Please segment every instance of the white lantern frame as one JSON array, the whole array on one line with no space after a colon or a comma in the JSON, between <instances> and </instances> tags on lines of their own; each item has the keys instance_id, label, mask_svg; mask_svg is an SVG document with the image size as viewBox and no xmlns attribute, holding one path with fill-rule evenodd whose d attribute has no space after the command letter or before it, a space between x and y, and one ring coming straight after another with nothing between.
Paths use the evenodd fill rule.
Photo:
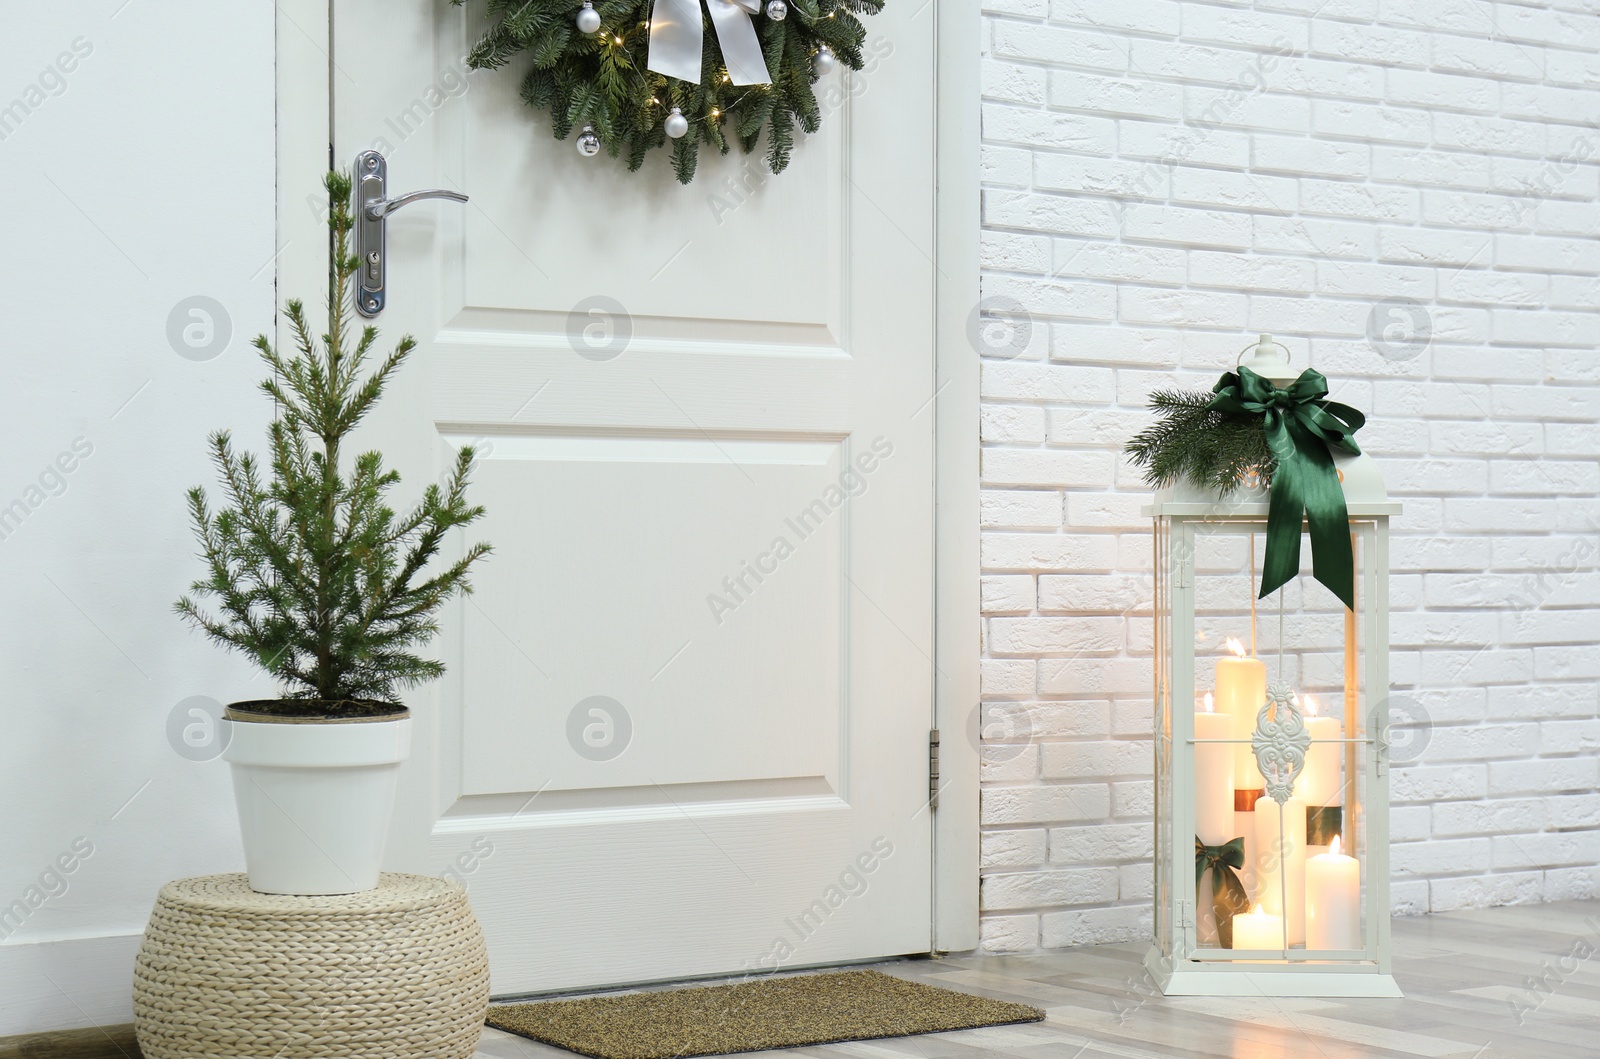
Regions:
<instances>
[{"instance_id":1,"label":"white lantern frame","mask_svg":"<svg viewBox=\"0 0 1600 1059\"><path fill-rule=\"evenodd\" d=\"M1334 454L1348 508L1357 563L1355 610L1344 610L1344 800L1342 832L1357 841L1360 947L1353 949L1293 949L1285 913L1281 951L1202 946L1194 864L1196 748L1193 704L1199 701L1196 674L1196 541L1208 535L1262 534L1267 523L1268 497L1262 488L1242 488L1223 497L1182 483L1160 492L1145 513L1154 519L1156 595L1154 613L1156 798L1154 908L1155 939L1144 963L1165 995L1377 997L1402 996L1390 972L1388 817L1388 638L1389 519L1402 508L1390 500L1371 457ZM1257 727L1254 750L1259 763L1264 732Z\"/></svg>"}]
</instances>

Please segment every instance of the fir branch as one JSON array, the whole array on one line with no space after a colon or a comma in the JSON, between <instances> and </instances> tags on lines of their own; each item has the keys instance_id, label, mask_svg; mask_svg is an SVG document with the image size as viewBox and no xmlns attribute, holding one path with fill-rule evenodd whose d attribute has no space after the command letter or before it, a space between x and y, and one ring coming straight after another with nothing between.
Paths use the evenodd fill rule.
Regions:
<instances>
[{"instance_id":1,"label":"fir branch","mask_svg":"<svg viewBox=\"0 0 1600 1059\"><path fill-rule=\"evenodd\" d=\"M1269 483L1277 461L1267 444L1261 416L1226 413L1209 408L1213 393L1196 391L1168 390L1153 392L1148 405L1159 420L1134 436L1124 448L1133 465L1144 468L1144 479L1149 485L1161 487L1183 480L1204 488L1227 489L1237 486L1247 475L1254 473L1264 485Z\"/></svg>"}]
</instances>

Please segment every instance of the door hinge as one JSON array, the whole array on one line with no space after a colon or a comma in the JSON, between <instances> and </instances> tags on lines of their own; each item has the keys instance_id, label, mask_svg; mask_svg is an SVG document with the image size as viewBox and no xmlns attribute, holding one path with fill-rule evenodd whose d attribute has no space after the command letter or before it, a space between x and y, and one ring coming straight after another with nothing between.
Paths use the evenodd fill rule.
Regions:
<instances>
[{"instance_id":1,"label":"door hinge","mask_svg":"<svg viewBox=\"0 0 1600 1059\"><path fill-rule=\"evenodd\" d=\"M929 754L928 758L929 770L928 804L930 811L938 808L940 782L940 733L938 729L932 729L929 734Z\"/></svg>"}]
</instances>

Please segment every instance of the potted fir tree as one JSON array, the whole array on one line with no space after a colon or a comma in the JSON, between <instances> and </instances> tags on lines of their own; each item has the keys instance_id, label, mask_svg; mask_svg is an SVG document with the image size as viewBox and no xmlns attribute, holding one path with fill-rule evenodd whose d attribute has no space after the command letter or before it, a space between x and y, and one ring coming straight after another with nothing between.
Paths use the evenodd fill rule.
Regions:
<instances>
[{"instance_id":1,"label":"potted fir tree","mask_svg":"<svg viewBox=\"0 0 1600 1059\"><path fill-rule=\"evenodd\" d=\"M349 247L351 180L332 172L326 177L332 231L327 333L316 341L298 300L286 304L298 352L284 357L263 334L254 343L271 374L260 387L278 406L265 467L250 453L237 453L226 431L209 439L227 505L212 512L202 488L187 495L207 573L175 607L180 614L215 640L244 653L283 685L282 698L235 703L226 710L231 732L225 755L231 764L251 886L259 891L307 895L356 892L376 886L400 765L409 750L410 714L396 699L401 689L440 676L443 663L414 654L436 635L438 608L455 593L470 591L468 569L490 549L480 542L455 561L430 568L451 530L474 522L483 512L464 499L473 450L464 447L442 485L428 485L416 507L399 516L384 500L399 478L377 452L348 453L351 436L415 346L408 335L372 371L364 371L378 332L370 325L353 337L350 291L359 263ZM217 613L202 610L196 598L211 597Z\"/></svg>"}]
</instances>

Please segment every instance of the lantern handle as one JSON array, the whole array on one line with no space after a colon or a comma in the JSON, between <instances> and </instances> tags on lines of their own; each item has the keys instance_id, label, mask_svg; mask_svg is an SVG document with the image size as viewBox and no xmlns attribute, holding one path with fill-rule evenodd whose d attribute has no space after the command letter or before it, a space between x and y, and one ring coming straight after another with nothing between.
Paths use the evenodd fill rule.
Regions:
<instances>
[{"instance_id":1,"label":"lantern handle","mask_svg":"<svg viewBox=\"0 0 1600 1059\"><path fill-rule=\"evenodd\" d=\"M1270 334L1262 333L1256 342L1246 346L1237 354L1235 365L1236 369L1242 362L1245 355L1253 350L1263 357L1274 357L1268 350L1275 348L1283 351L1283 361L1286 366L1292 353L1286 346L1273 340Z\"/></svg>"},{"instance_id":2,"label":"lantern handle","mask_svg":"<svg viewBox=\"0 0 1600 1059\"><path fill-rule=\"evenodd\" d=\"M1247 354L1252 354L1250 364L1245 365L1257 374L1279 385L1292 381L1295 376L1290 366L1291 351L1285 346L1273 340L1272 335L1263 333L1256 343L1246 346L1236 357L1235 370L1241 366Z\"/></svg>"}]
</instances>

